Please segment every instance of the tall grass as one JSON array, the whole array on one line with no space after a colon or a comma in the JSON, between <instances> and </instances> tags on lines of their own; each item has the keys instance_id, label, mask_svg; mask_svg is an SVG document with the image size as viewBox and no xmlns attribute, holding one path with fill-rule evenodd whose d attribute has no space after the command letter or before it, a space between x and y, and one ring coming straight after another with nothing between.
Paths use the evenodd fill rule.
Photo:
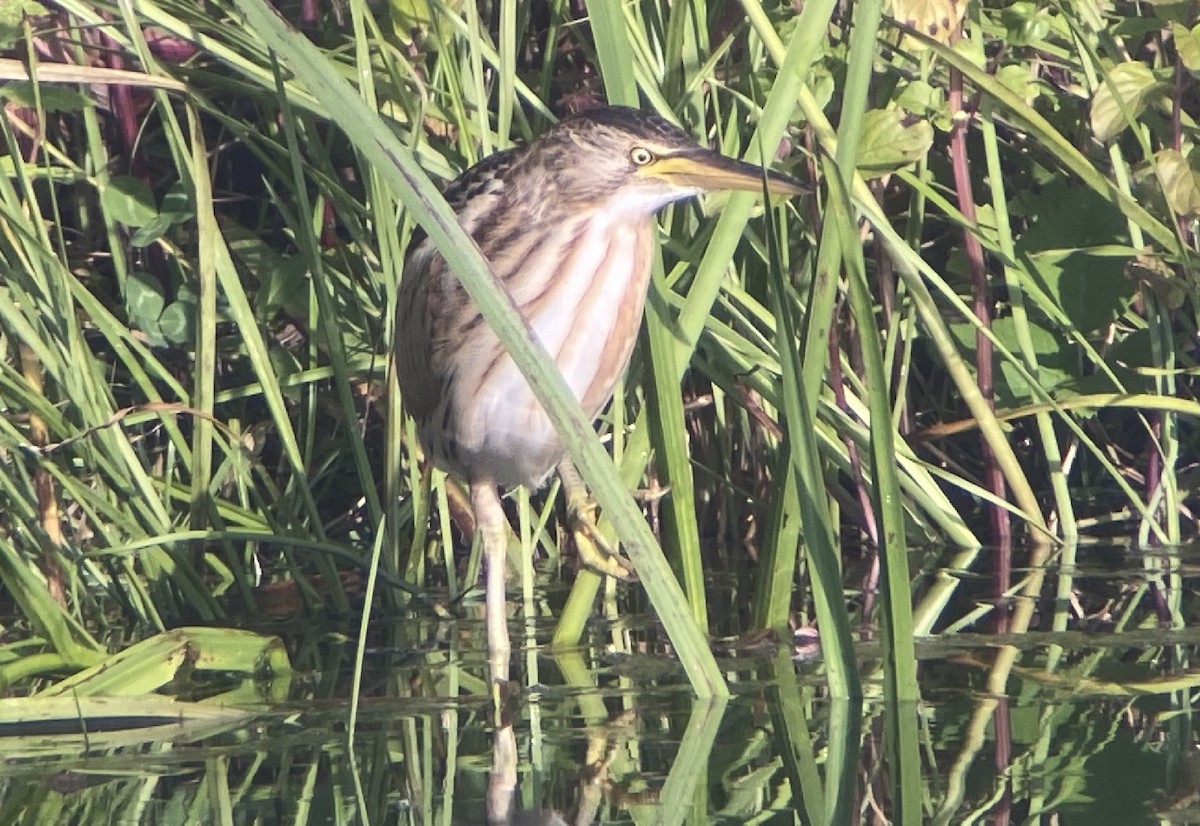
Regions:
<instances>
[{"instance_id":1,"label":"tall grass","mask_svg":"<svg viewBox=\"0 0 1200 826\"><path fill-rule=\"evenodd\" d=\"M603 524L629 553L695 693L723 695L726 683L709 650L705 578L718 571L756 578L741 625L778 630L815 619L822 634L829 694L852 700L862 692L852 624L882 623L884 685L893 704L919 700L913 638L946 627L953 580L918 581L908 569L911 544L952 543L976 566L987 543L1028 545L1038 560L1092 530L1168 545L1194 535L1194 494L1182 470L1194 460L1195 223L1200 187L1189 158L1196 127L1186 115L1197 64L1191 27L1124 7L1104 21L1085 8L972 5L962 39L901 31L875 2L838 5L678 0L674 3L583 3L393 3L391 20L360 1L324 10L297 35L258 0L202 7L183 2L65 3L6 32L4 174L0 178L0 571L22 639L9 641L0 676L13 691L33 692L171 627L198 622L219 627L263 620L265 585L283 589L303 616L345 618L362 607L358 585L377 549L379 600L418 617L473 606L478 560L468 553L471 526L460 482L428 470L387 370L396 298L409 239L418 225L442 250L543 400L603 509ZM596 436L458 228L435 186L493 150L533 138L557 116L604 99L656 109L717 149L809 179L818 195L772 207L747 192L665 212L643 347ZM521 556L561 562L571 558L552 489L518 507ZM889 731L897 805L915 819L916 715ZM604 583L581 572L553 642L577 644ZM975 614L1024 631L1031 607ZM826 815L844 812L845 789L826 788ZM1001 588L1034 597L1042 585L1035 576ZM1001 692L1013 661L999 657L991 681Z\"/></svg>"}]
</instances>

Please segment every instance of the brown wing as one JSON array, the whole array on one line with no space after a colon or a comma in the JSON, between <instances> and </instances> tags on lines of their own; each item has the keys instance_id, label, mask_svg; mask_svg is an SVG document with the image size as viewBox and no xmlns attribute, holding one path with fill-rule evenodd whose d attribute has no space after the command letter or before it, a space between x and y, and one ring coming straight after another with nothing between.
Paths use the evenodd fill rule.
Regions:
<instances>
[{"instance_id":1,"label":"brown wing","mask_svg":"<svg viewBox=\"0 0 1200 826\"><path fill-rule=\"evenodd\" d=\"M444 188L442 194L454 211L461 216L473 199L485 192L501 187L506 174L514 161L525 148L515 148L496 153L485 158L459 175ZM414 230L406 254L406 262L426 239L426 233L419 221ZM406 263L405 272L409 269Z\"/></svg>"},{"instance_id":2,"label":"brown wing","mask_svg":"<svg viewBox=\"0 0 1200 826\"><path fill-rule=\"evenodd\" d=\"M439 302L437 295L431 299L429 288L431 282L437 283L446 264L426 240L411 248L407 258L397 297L395 325L394 355L405 409L420 424L426 422L438 404L440 393L440 380L434 371L431 356L432 344L430 333L432 327L431 312L435 311Z\"/></svg>"},{"instance_id":3,"label":"brown wing","mask_svg":"<svg viewBox=\"0 0 1200 826\"><path fill-rule=\"evenodd\" d=\"M424 428L436 414L445 417L452 414L446 394L453 377L454 332L463 324L464 316L478 315L458 280L446 277L446 263L418 225L409 246L397 298L394 350L405 409ZM513 149L491 155L466 171L446 187L443 195L459 217L460 224L472 238L480 223L502 200L505 173L522 150ZM452 422L446 421L441 424L443 430L452 429ZM436 446L426 445L426 449L437 453Z\"/></svg>"}]
</instances>

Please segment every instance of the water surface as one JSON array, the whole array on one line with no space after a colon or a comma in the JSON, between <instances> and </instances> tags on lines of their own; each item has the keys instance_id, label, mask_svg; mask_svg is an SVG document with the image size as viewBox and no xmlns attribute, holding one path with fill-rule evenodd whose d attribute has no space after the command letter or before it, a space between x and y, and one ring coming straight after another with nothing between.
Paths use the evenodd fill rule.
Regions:
<instances>
[{"instance_id":1,"label":"water surface","mask_svg":"<svg viewBox=\"0 0 1200 826\"><path fill-rule=\"evenodd\" d=\"M914 600L953 583L933 633L918 639L922 704L892 708L885 702L875 629L862 627L858 651L864 694L862 702L829 698L814 630L803 625L795 639L744 634L751 583L714 576L708 600L720 638L713 643L733 695L726 701L696 700L638 586L615 586L589 627L584 646L562 653L547 650L564 587L539 583L525 605L513 594L514 687L508 710L517 758L514 788L506 791L490 772L495 742L486 683L482 607L468 598L456 620L414 615L373 617L352 719L357 627L296 620L263 624L288 642L294 673L225 686L220 675L199 675L187 691L221 696L210 719L181 721L115 707L111 724L79 729L61 721L1 731L0 823L336 823L477 824L504 816L512 823L695 824L882 822L892 816L894 788L886 733L895 715L917 715L921 737L918 793L925 821L930 823L1017 822L1124 824L1200 821L1200 787L1191 702L1200 677L1190 665L1200 634L1194 620L1197 560L1190 550L1157 556L1110 548L1079 550L1075 568L1049 567L1029 633L991 633L998 611L1012 607L992 594L985 578L964 571L955 552L914 554ZM1014 659L1001 691L996 690L996 663L1002 656Z\"/></svg>"}]
</instances>

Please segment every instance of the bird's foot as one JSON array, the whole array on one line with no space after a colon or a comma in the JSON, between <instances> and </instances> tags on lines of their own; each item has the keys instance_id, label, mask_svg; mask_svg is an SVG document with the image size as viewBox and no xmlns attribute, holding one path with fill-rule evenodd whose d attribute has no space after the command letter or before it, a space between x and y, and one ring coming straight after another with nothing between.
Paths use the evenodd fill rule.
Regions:
<instances>
[{"instance_id":1,"label":"bird's foot","mask_svg":"<svg viewBox=\"0 0 1200 826\"><path fill-rule=\"evenodd\" d=\"M568 496L567 509L568 520L580 562L585 566L599 574L610 576L625 582L637 582L637 575L632 563L607 541L598 528L596 517L597 504L588 496Z\"/></svg>"},{"instance_id":2,"label":"bird's foot","mask_svg":"<svg viewBox=\"0 0 1200 826\"><path fill-rule=\"evenodd\" d=\"M597 505L590 495L582 479L570 460L563 460L558 467L558 472L564 491L568 521L581 563L597 573L628 582L636 581L637 577L632 562L618 552L599 531L596 517Z\"/></svg>"}]
</instances>

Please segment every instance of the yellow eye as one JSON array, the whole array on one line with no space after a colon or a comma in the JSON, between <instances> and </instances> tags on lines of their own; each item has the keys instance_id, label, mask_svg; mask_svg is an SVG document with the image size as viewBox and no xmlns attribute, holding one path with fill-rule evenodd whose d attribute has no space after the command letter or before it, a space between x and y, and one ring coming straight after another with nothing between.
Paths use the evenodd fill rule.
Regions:
<instances>
[{"instance_id":1,"label":"yellow eye","mask_svg":"<svg viewBox=\"0 0 1200 826\"><path fill-rule=\"evenodd\" d=\"M635 147L631 150L630 157L633 163L638 166L644 166L654 160L654 155L647 149L643 147Z\"/></svg>"}]
</instances>

